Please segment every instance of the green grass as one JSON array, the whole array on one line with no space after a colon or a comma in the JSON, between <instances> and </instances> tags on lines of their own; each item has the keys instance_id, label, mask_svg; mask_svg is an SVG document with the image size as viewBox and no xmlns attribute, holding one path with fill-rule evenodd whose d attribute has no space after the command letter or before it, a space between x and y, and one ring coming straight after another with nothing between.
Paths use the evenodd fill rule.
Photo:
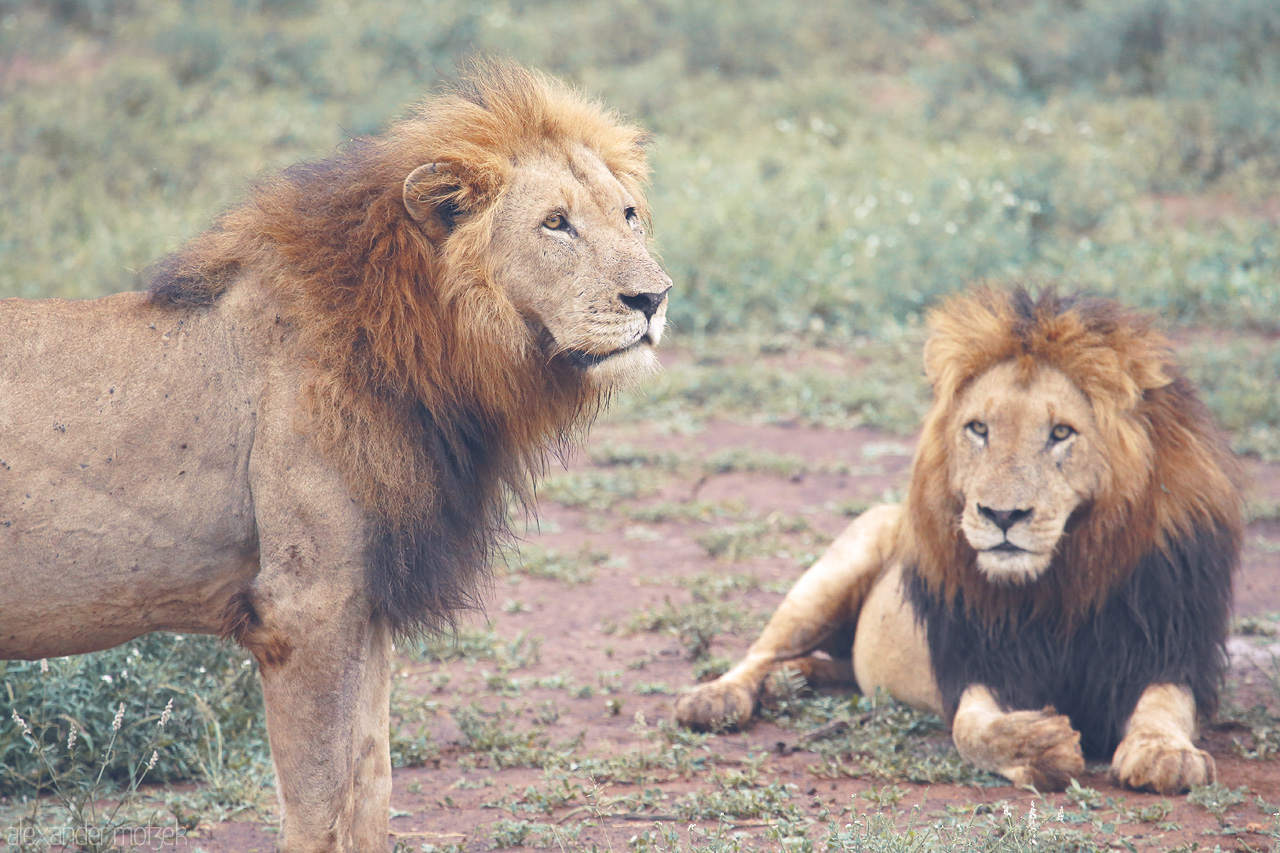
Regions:
<instances>
[{"instance_id":1,"label":"green grass","mask_svg":"<svg viewBox=\"0 0 1280 853\"><path fill-rule=\"evenodd\" d=\"M575 553L567 554L533 544L526 544L507 556L507 570L509 575L533 578L556 580L569 585L577 585L588 583L595 578L597 568L609 559L609 554L600 551L584 548Z\"/></svg>"},{"instance_id":2,"label":"green grass","mask_svg":"<svg viewBox=\"0 0 1280 853\"><path fill-rule=\"evenodd\" d=\"M644 609L631 614L624 628L627 633L649 632L677 636L692 661L700 661L708 657L711 643L717 635L724 633L741 633L758 630L764 623L765 614L753 613L746 610L731 598L727 599L723 594L723 588L710 576L700 576L685 584L690 590L691 596L688 602L676 604L667 596L660 607Z\"/></svg>"},{"instance_id":3,"label":"green grass","mask_svg":"<svg viewBox=\"0 0 1280 853\"><path fill-rule=\"evenodd\" d=\"M25 718L37 742L49 749L49 765L31 750L9 714L0 726L0 795L49 788L53 778L74 780L95 776L101 768L108 778L127 779L140 759L146 760L153 749L160 754L148 776L152 781L209 776L222 772L264 772L266 749L255 666L241 648L212 638L155 634L105 652L33 662L0 660L0 692L9 711ZM171 720L157 733L156 723L171 700ZM122 706L121 723L108 756L115 715ZM73 726L76 732L74 749L66 748Z\"/></svg>"},{"instance_id":4,"label":"green grass","mask_svg":"<svg viewBox=\"0 0 1280 853\"><path fill-rule=\"evenodd\" d=\"M891 341L860 336L838 342L831 334L807 343L748 333L721 334L688 342L692 359L683 359L657 379L647 383L643 392L620 399L609 417L628 421L698 423L712 417L729 416L775 422L799 422L834 427L872 426L903 435L915 430L930 401L919 352L925 335L914 322L908 327L881 330ZM830 355L835 364L791 364L787 353ZM733 466L734 460L726 459L721 462Z\"/></svg>"}]
</instances>

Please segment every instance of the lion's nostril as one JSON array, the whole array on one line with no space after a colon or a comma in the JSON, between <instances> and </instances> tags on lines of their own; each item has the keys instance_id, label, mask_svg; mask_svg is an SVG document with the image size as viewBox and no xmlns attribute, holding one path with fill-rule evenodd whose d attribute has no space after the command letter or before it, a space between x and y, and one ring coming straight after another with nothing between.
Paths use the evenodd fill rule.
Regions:
<instances>
[{"instance_id":1,"label":"lion's nostril","mask_svg":"<svg viewBox=\"0 0 1280 853\"><path fill-rule=\"evenodd\" d=\"M647 318L651 318L662 304L666 297L666 290L658 292L642 293L631 295L621 294L620 298L624 305L633 310L641 311Z\"/></svg>"},{"instance_id":2,"label":"lion's nostril","mask_svg":"<svg viewBox=\"0 0 1280 853\"><path fill-rule=\"evenodd\" d=\"M990 521L1003 532L1007 533L1010 528L1019 523L1030 519L1033 513L1033 509L1023 509L995 510L982 505L977 506L979 513Z\"/></svg>"}]
</instances>

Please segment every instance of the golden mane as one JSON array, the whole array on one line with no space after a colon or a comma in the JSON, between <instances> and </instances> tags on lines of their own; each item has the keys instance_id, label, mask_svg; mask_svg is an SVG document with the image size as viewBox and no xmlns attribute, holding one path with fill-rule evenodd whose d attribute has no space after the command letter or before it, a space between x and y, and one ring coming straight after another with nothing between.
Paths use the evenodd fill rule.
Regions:
<instances>
[{"instance_id":1,"label":"golden mane","mask_svg":"<svg viewBox=\"0 0 1280 853\"><path fill-rule=\"evenodd\" d=\"M482 62L380 136L356 140L330 160L294 166L258 185L247 200L153 270L149 296L154 303L191 308L213 303L238 280L252 279L275 297L281 322L314 357L314 371L305 386L301 426L316 436L383 533L371 546L387 588L377 594L400 629L418 627L417 609L442 619L469 600L469 583L506 527L506 494L527 497L546 450L585 426L602 401L578 370L549 361L504 292L491 279L491 241L495 211L517 161L528 154L585 148L595 153L636 201L641 218L649 219L642 186L647 176L644 133L556 80L504 63ZM434 211L441 227L433 230L416 223L404 205L405 180L416 168L435 163L431 182L420 185L419 205Z\"/></svg>"},{"instance_id":2,"label":"golden mane","mask_svg":"<svg viewBox=\"0 0 1280 853\"><path fill-rule=\"evenodd\" d=\"M1095 610L1129 577L1142 558L1158 549L1167 550L1204 530L1217 530L1238 545L1242 530L1237 465L1193 388L1182 376L1166 339L1141 317L1110 301L1061 297L1051 289L1035 299L1020 287L1009 291L986 288L950 300L929 315L932 334L925 351L926 372L933 386L934 403L924 422L906 502L910 522L903 525L902 551L934 593L949 603L961 594L966 608L989 625L1026 616L1056 614L1064 629ZM977 568L975 554L956 524L963 502L950 488L949 442L945 430L962 390L993 366L1012 360L1028 379L1037 365L1050 365L1065 374L1090 400L1111 472L1098 497L1073 516L1048 572L1028 587L990 584Z\"/></svg>"}]
</instances>

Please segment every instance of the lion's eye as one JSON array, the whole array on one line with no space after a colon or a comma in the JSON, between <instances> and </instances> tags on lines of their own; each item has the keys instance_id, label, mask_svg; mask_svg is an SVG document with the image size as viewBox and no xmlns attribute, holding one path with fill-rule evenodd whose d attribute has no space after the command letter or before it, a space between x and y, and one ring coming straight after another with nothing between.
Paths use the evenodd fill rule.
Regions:
<instances>
[{"instance_id":1,"label":"lion's eye","mask_svg":"<svg viewBox=\"0 0 1280 853\"><path fill-rule=\"evenodd\" d=\"M636 222L638 218L638 215L635 207L629 207L625 209L624 214L625 218L630 222Z\"/></svg>"},{"instance_id":2,"label":"lion's eye","mask_svg":"<svg viewBox=\"0 0 1280 853\"><path fill-rule=\"evenodd\" d=\"M1066 440L1076 433L1075 429L1065 424L1058 424L1052 428L1050 435L1051 439L1055 442L1061 442Z\"/></svg>"},{"instance_id":3,"label":"lion's eye","mask_svg":"<svg viewBox=\"0 0 1280 853\"><path fill-rule=\"evenodd\" d=\"M966 427L975 437L984 438L988 435L988 426L983 422L974 420L968 423Z\"/></svg>"},{"instance_id":4,"label":"lion's eye","mask_svg":"<svg viewBox=\"0 0 1280 853\"><path fill-rule=\"evenodd\" d=\"M543 220L543 227L552 230L562 230L568 227L567 217L560 213L552 213Z\"/></svg>"}]
</instances>

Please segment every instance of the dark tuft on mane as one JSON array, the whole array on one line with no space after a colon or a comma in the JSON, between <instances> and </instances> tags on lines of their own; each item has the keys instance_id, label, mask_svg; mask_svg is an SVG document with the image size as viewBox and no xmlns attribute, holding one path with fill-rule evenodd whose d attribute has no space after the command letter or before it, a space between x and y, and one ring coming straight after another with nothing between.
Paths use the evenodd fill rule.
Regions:
<instances>
[{"instance_id":1,"label":"dark tuft on mane","mask_svg":"<svg viewBox=\"0 0 1280 853\"><path fill-rule=\"evenodd\" d=\"M238 271L238 265L224 270L216 280L199 271L192 270L184 254L179 252L167 256L150 267L143 276L147 283L147 298L153 304L178 308L196 308L211 305L225 290L225 282Z\"/></svg>"}]
</instances>

